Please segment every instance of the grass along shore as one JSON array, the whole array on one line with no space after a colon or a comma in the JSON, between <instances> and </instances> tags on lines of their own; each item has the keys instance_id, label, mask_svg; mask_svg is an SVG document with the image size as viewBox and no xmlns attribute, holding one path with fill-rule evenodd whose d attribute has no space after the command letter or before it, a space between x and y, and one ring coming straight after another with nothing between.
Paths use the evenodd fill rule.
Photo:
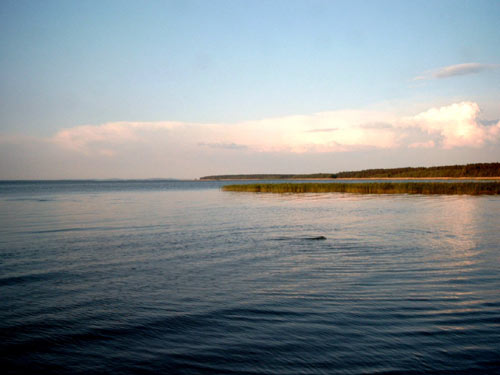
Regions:
<instances>
[{"instance_id":1,"label":"grass along shore","mask_svg":"<svg viewBox=\"0 0 500 375\"><path fill-rule=\"evenodd\" d=\"M227 185L222 187L222 191L245 192L274 193L327 193L331 192L344 193L377 194L436 194L457 195L461 194L470 195L496 195L500 194L500 182L460 182L456 183L440 182L383 182L381 183L288 183L266 184L253 184Z\"/></svg>"}]
</instances>

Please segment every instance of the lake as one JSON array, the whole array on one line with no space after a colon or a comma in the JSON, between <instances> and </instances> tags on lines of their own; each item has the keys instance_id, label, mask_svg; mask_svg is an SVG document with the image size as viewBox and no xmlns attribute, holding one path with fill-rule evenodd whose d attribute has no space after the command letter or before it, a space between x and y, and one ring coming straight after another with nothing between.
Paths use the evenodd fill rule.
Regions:
<instances>
[{"instance_id":1,"label":"lake","mask_svg":"<svg viewBox=\"0 0 500 375\"><path fill-rule=\"evenodd\" d=\"M3 368L9 373L236 374L498 374L500 363L500 196L455 196L320 194L263 194L222 192L219 187L230 182L178 181L35 181L31 182L0 182L0 344Z\"/></svg>"}]
</instances>

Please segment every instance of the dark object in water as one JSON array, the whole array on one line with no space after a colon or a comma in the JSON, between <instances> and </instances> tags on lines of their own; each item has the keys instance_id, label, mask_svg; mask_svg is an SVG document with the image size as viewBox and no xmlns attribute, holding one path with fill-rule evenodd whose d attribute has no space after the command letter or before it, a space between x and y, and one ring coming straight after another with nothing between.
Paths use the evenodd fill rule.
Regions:
<instances>
[{"instance_id":1,"label":"dark object in water","mask_svg":"<svg viewBox=\"0 0 500 375\"><path fill-rule=\"evenodd\" d=\"M307 237L303 239L310 240L326 240L326 237L324 236L318 236L314 237Z\"/></svg>"},{"instance_id":2,"label":"dark object in water","mask_svg":"<svg viewBox=\"0 0 500 375\"><path fill-rule=\"evenodd\" d=\"M308 237L281 237L275 238L272 240L281 241L292 241L319 240L324 240L328 239L324 236L312 236Z\"/></svg>"}]
</instances>

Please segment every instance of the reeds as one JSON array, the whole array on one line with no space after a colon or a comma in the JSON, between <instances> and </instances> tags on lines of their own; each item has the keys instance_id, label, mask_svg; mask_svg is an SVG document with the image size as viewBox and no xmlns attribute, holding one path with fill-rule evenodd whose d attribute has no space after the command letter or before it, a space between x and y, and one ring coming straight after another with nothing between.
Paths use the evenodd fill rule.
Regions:
<instances>
[{"instance_id":1,"label":"reeds","mask_svg":"<svg viewBox=\"0 0 500 375\"><path fill-rule=\"evenodd\" d=\"M475 195L496 195L500 194L500 182L462 182L457 183L439 182L384 182L382 183L288 183L227 185L221 188L225 191L245 192L280 193L326 193L330 192L349 193L372 194L439 194L454 195L458 194Z\"/></svg>"}]
</instances>

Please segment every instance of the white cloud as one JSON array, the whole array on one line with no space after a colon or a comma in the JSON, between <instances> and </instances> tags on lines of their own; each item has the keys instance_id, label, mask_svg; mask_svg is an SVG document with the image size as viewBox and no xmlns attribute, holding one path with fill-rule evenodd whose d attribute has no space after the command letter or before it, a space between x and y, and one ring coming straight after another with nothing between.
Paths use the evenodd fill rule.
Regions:
<instances>
[{"instance_id":1,"label":"white cloud","mask_svg":"<svg viewBox=\"0 0 500 375\"><path fill-rule=\"evenodd\" d=\"M408 145L409 148L434 148L435 146L435 142L432 140L430 140L426 142L415 142Z\"/></svg>"},{"instance_id":2,"label":"white cloud","mask_svg":"<svg viewBox=\"0 0 500 375\"><path fill-rule=\"evenodd\" d=\"M439 79L452 77L457 76L473 74L479 73L485 71L492 70L500 68L500 64L493 64L471 63L465 63L461 64L452 65L440 68L439 69L427 72L419 76L415 77L415 80L420 80Z\"/></svg>"},{"instance_id":3,"label":"white cloud","mask_svg":"<svg viewBox=\"0 0 500 375\"><path fill-rule=\"evenodd\" d=\"M100 149L104 147L132 142L139 142L141 139L141 133L170 130L183 125L179 123L169 122L116 122L112 123L107 123L100 125L83 125L64 129L56 133L50 140L65 148L86 153L91 152L96 148Z\"/></svg>"},{"instance_id":4,"label":"white cloud","mask_svg":"<svg viewBox=\"0 0 500 375\"><path fill-rule=\"evenodd\" d=\"M282 173L327 170L338 170L340 161L345 169L405 165L410 160L417 164L417 158L431 158L434 164L448 155L455 155L452 163L461 158L467 161L466 155L483 155L477 161L488 159L498 160L500 153L500 122L479 120L480 108L475 102L462 102L429 109L413 115L405 116L388 111L364 110L329 111L308 115L278 117L230 124L166 122L121 122L79 126L62 129L51 137L43 138L21 135L0 135L0 176L22 178L81 178L130 177L141 178L162 176L193 177L197 175L225 173ZM408 158L403 162L402 155Z\"/></svg>"},{"instance_id":5,"label":"white cloud","mask_svg":"<svg viewBox=\"0 0 500 375\"><path fill-rule=\"evenodd\" d=\"M500 134L500 124L486 125L478 119L480 108L475 102L462 102L427 110L414 116L400 117L389 112L361 110L347 110L323 112L310 115L288 116L229 124L166 122L121 122L79 126L61 130L48 140L66 149L90 155L115 156L125 147L146 148L155 145L160 149L192 149L200 148L236 152L265 152L310 153L340 152L371 149L392 149L404 147L440 147L447 149L458 147L478 147L488 142L496 142ZM420 131L419 137L415 137L414 131Z\"/></svg>"},{"instance_id":6,"label":"white cloud","mask_svg":"<svg viewBox=\"0 0 500 375\"><path fill-rule=\"evenodd\" d=\"M217 149L239 150L243 150L249 148L245 145L244 145L233 143L213 143L199 142L198 145L200 146L204 146Z\"/></svg>"},{"instance_id":7,"label":"white cloud","mask_svg":"<svg viewBox=\"0 0 500 375\"><path fill-rule=\"evenodd\" d=\"M325 128L321 129L312 129L307 131L313 133L318 132L323 133L327 132L331 132L339 130L338 128Z\"/></svg>"},{"instance_id":8,"label":"white cloud","mask_svg":"<svg viewBox=\"0 0 500 375\"><path fill-rule=\"evenodd\" d=\"M170 122L130 122L108 123L100 125L87 125L64 129L60 131L51 138L52 142L67 149L88 154L98 153L113 156L112 149L124 144L138 143L163 142L167 145L190 145L231 150L248 150L256 152L289 152L293 153L345 151L358 148L389 148L397 146L396 134L388 127L364 126L374 121L382 123L394 120L393 116L387 113L371 111L355 110L324 112L306 116L290 116L229 124L176 123Z\"/></svg>"},{"instance_id":9,"label":"white cloud","mask_svg":"<svg viewBox=\"0 0 500 375\"><path fill-rule=\"evenodd\" d=\"M448 149L456 147L479 147L483 145L487 142L493 142L497 141L500 135L500 122L493 126L488 126L484 125L477 119L480 112L479 106L473 102L461 102L438 108L432 108L415 116L409 117L405 119L406 126L410 126L418 128L430 135L435 137L441 144L444 149Z\"/></svg>"}]
</instances>

